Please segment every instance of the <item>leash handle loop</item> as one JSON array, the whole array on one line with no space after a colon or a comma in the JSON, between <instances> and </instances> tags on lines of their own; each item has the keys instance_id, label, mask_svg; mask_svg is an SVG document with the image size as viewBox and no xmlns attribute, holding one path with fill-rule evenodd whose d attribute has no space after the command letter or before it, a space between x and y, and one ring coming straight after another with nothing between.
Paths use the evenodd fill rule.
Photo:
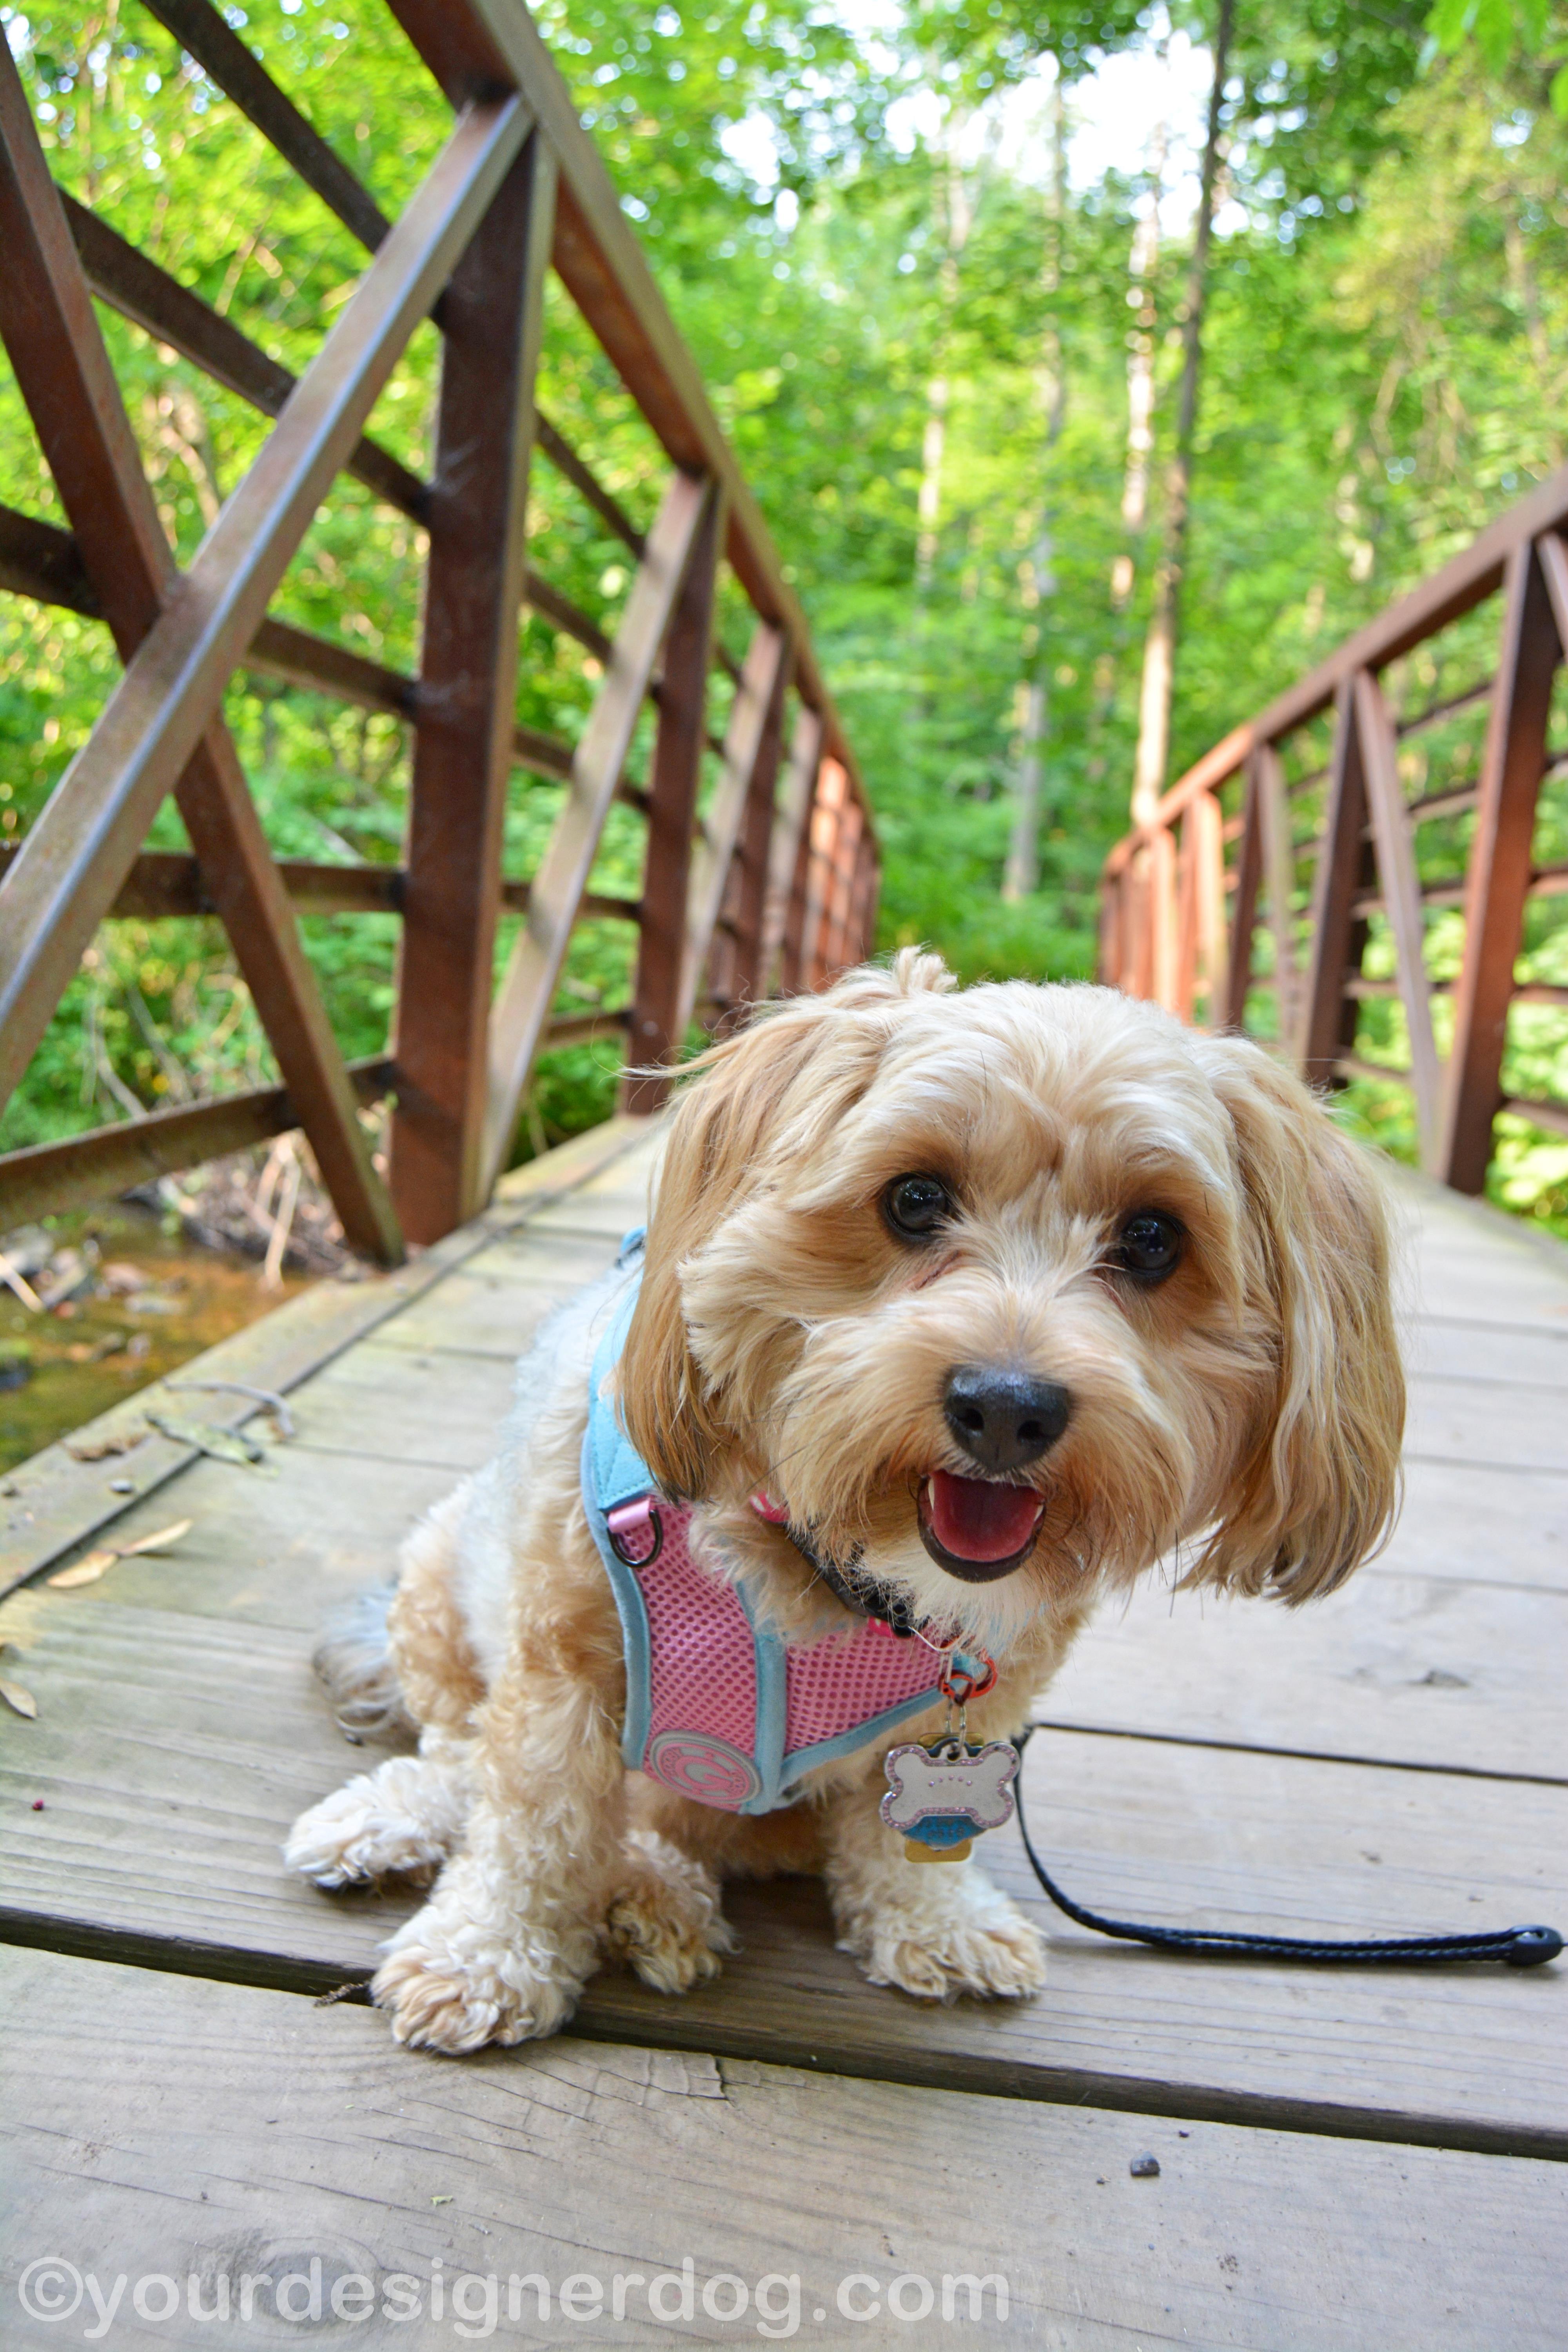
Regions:
<instances>
[{"instance_id":1,"label":"leash handle loop","mask_svg":"<svg viewBox=\"0 0 1568 2352\"><path fill-rule=\"evenodd\" d=\"M1026 1855L1040 1885L1054 1905L1075 1922L1107 1937L1197 1957L1291 1960L1326 1965L1429 1964L1494 1961L1518 1968L1537 1967L1556 1958L1564 1950L1563 1937L1553 1927L1536 1925L1480 1933L1397 1938L1328 1940L1152 1926L1112 1919L1081 1906L1056 1884L1040 1860L1027 1828L1021 1770L1014 1785L1015 1809ZM1022 1751L1037 1727L1026 1726L1013 1743Z\"/></svg>"}]
</instances>

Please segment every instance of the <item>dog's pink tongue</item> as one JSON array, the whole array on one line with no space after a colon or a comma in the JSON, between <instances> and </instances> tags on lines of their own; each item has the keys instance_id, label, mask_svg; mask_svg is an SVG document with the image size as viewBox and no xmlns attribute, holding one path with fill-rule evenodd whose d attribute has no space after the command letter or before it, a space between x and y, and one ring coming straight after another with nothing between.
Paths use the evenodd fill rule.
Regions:
<instances>
[{"instance_id":1,"label":"dog's pink tongue","mask_svg":"<svg viewBox=\"0 0 1568 2352\"><path fill-rule=\"evenodd\" d=\"M1038 1523L1044 1506L1040 1496L1029 1488L962 1477L938 1469L931 1474L928 1483L930 1522L938 1542L956 1559L982 1562L1005 1559L1025 1548Z\"/></svg>"}]
</instances>

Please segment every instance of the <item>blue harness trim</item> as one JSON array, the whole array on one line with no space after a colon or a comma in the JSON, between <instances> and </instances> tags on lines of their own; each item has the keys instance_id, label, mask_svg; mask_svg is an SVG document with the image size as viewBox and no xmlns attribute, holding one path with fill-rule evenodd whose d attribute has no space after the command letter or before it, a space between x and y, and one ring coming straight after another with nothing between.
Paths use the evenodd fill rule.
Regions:
<instances>
[{"instance_id":1,"label":"blue harness trim","mask_svg":"<svg viewBox=\"0 0 1568 2352\"><path fill-rule=\"evenodd\" d=\"M582 1452L582 1489L586 1517L611 1584L623 1632L626 1683L623 1755L627 1767L645 1769L651 1715L651 1642L647 1611L637 1569L615 1549L608 1524L609 1515L626 1503L658 1495L653 1475L627 1440L613 1404L602 1391L619 1359L637 1297L637 1280L633 1280L595 1353L591 1373L589 1415ZM787 1643L756 1617L744 1584L734 1589L752 1627L755 1681L755 1752L750 1759L761 1786L736 1809L752 1816L778 1810L798 1800L801 1781L813 1769L847 1757L931 1707L938 1695L934 1658L931 1686L836 1736L786 1754ZM623 1244L622 1263L639 1254L644 1234L640 1228ZM968 1664L962 1653L954 1653L954 1664Z\"/></svg>"}]
</instances>

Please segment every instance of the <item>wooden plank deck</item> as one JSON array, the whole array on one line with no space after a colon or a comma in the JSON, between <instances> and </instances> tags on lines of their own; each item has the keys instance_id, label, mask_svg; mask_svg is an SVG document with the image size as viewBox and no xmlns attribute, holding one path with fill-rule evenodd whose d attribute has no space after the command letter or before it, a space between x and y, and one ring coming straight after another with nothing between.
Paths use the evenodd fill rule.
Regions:
<instances>
[{"instance_id":1,"label":"wooden plank deck","mask_svg":"<svg viewBox=\"0 0 1568 2352\"><path fill-rule=\"evenodd\" d=\"M7 2345L60 2344L96 2321L26 2322L14 2298L27 2262L53 2252L100 2277L195 2274L293 2270L377 2283L362 2343L445 2344L455 2315L432 2311L432 2266L501 2279L499 2341L750 2341L759 2326L703 2281L799 2276L798 2335L828 2345L942 2341L1508 2351L1568 2345L1568 1969L1345 1972L1178 1960L1102 1942L1049 1912L1005 1833L991 1840L993 1867L1052 1935L1052 1981L1033 2004L930 2009L866 1986L833 1944L820 1890L806 1882L731 1892L743 1948L714 1986L669 2002L618 1974L595 1979L569 2037L459 2063L395 2053L379 2017L309 1997L365 1976L403 1901L321 1895L283 1874L277 1843L294 1814L353 1765L307 1674L309 1644L327 1606L382 1574L410 1520L489 1451L519 1347L556 1298L600 1269L639 1212L653 1143L628 1122L511 1184L489 1213L394 1279L319 1293L213 1353L206 1374L289 1387L297 1434L247 1471L157 1440L87 1465L57 1449L7 1481L5 1574L74 1559L113 1510L115 1541L191 1517L177 1552L128 1560L79 1591L26 1581L0 1607L1 1671L34 1693L38 1718L0 1717L0 1971L8 2018L0 2333ZM1414 1181L1409 1501L1394 1545L1340 1594L1302 1614L1147 1592L1096 1626L1042 1703L1026 1770L1035 1836L1075 1894L1125 1916L1351 1935L1568 1918L1568 1739L1561 1697L1568 1622L1568 1255ZM222 2328L141 2317L127 2304L104 2341L206 2343ZM666 2321L628 2284L615 2317L613 2279L674 2272ZM1005 2276L1010 2302L970 2317L959 2274ZM389 2316L384 2281L402 2272L423 2283L419 2319ZM563 2310L558 2290L574 2273L604 2284L603 2314ZM552 2282L550 2317L528 2288L509 2321L505 2279L534 2272ZM263 2299L240 2340L284 2341ZM685 2256L699 2284L690 2317L675 2312Z\"/></svg>"}]
</instances>

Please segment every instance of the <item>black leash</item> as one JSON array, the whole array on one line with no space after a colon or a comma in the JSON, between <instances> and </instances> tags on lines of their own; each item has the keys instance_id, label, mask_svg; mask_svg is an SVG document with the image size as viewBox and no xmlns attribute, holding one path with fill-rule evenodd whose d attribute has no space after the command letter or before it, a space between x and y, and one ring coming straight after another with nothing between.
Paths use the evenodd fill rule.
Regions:
<instances>
[{"instance_id":1,"label":"black leash","mask_svg":"<svg viewBox=\"0 0 1568 2352\"><path fill-rule=\"evenodd\" d=\"M1552 1927L1531 1926L1490 1932L1404 1938L1335 1941L1142 1925L1102 1916L1078 1904L1056 1884L1038 1857L1026 1822L1021 1770L1013 1787L1016 1815L1026 1854L1040 1885L1055 1906L1078 1924L1108 1937L1200 1957L1248 1957L1340 1965L1394 1963L1411 1965L1497 1961L1518 1968L1534 1967L1554 1959L1563 1951L1563 1937ZM1028 1726L1013 1741L1021 1753L1037 1727Z\"/></svg>"},{"instance_id":2,"label":"black leash","mask_svg":"<svg viewBox=\"0 0 1568 2352\"><path fill-rule=\"evenodd\" d=\"M1112 1919L1087 1909L1057 1885L1039 1858L1026 1824L1020 1769L1013 1787L1019 1830L1033 1873L1053 1905L1078 1924L1107 1937L1198 1957L1290 1960L1325 1965L1431 1965L1468 1962L1499 1962L1517 1968L1536 1967L1553 1960L1564 1950L1564 1937L1553 1927L1537 1925L1487 1932L1400 1938L1324 1940L1227 1931L1169 1927ZM789 1524L784 1531L818 1576L847 1608L888 1623L896 1634L907 1638L918 1630L903 1601L860 1570L858 1550L842 1564L816 1550L805 1532ZM1037 1726L1026 1726L1013 1740L1021 1756Z\"/></svg>"}]
</instances>

